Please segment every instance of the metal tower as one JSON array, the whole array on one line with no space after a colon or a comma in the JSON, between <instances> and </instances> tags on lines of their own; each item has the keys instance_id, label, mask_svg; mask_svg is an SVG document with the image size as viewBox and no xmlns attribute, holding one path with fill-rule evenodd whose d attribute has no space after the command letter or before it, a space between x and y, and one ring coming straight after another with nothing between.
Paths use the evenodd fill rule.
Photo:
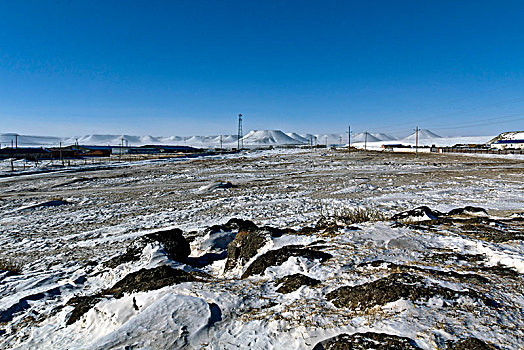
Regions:
<instances>
[{"instance_id":1,"label":"metal tower","mask_svg":"<svg viewBox=\"0 0 524 350\"><path fill-rule=\"evenodd\" d=\"M239 117L238 124L238 135L237 146L237 150L239 150L243 149L243 142L242 137L243 139L242 121L242 114L239 114L238 117Z\"/></svg>"}]
</instances>

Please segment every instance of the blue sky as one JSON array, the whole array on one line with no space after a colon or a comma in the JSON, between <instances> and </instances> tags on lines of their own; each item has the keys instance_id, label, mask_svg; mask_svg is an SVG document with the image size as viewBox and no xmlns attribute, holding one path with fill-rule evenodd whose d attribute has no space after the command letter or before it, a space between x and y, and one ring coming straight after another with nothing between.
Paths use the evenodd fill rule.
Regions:
<instances>
[{"instance_id":1,"label":"blue sky","mask_svg":"<svg viewBox=\"0 0 524 350\"><path fill-rule=\"evenodd\" d=\"M236 132L236 115L244 114L244 129L278 129L303 133L344 132L350 123L354 131L386 132L406 136L417 126L445 135L487 135L524 128L524 5L519 1L338 1L108 1L27 1L0 1L0 132L62 136L98 133L153 135L232 134Z\"/></svg>"}]
</instances>

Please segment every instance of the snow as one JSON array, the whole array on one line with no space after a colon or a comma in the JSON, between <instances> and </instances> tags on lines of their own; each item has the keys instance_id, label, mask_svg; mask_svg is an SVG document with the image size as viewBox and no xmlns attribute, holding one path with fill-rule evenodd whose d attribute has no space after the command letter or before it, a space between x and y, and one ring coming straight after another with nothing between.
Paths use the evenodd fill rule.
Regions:
<instances>
[{"instance_id":1,"label":"snow","mask_svg":"<svg viewBox=\"0 0 524 350\"><path fill-rule=\"evenodd\" d=\"M443 341L471 335L509 349L519 349L524 338L524 299L521 294L524 271L524 245L521 240L494 242L448 228L424 229L425 221L412 225L396 225L389 221L356 223L331 233L287 234L268 240L251 261L272 249L293 245L315 247L334 256L325 263L294 256L276 266L269 266L262 275L239 279L245 267L224 273L224 258L196 271L210 274L210 282L181 283L150 291L125 294L122 298L104 297L75 323L65 325L72 308L66 303L74 296L89 296L109 287L131 272L163 265L195 272L189 265L169 260L159 244L147 244L138 260L110 269L101 263L122 253L133 238L162 229L179 227L191 238L191 257L224 253L237 232L206 233L206 228L236 217L253 220L256 224L298 229L315 225L321 214L334 213L344 208L374 208L387 216L423 205L442 212L467 205L482 206L495 219L520 218L524 204L521 179L524 163L518 159L487 157L479 169L478 159L460 155L424 154L417 159L411 156L360 152L338 152L278 149L186 160L126 163L99 170L78 165L74 174L59 172L0 178L0 231L1 257L12 256L24 262L23 274L10 276L0 273L0 313L30 297L27 308L11 315L13 319L1 324L0 348L59 348L80 349L131 348L192 348L311 349L317 342L339 334L372 331L410 337L423 349L441 349ZM455 290L476 290L502 303L501 308L490 308L470 298L459 299L454 307L438 296L425 301L397 300L364 312L334 307L324 295L342 286L356 286L391 274L386 265L362 267L358 264L378 260L439 271L477 274L490 280L487 285L425 275L427 281ZM302 286L290 294L278 293L276 280L296 272L322 281L317 287ZM429 259L438 254L482 255L480 263L456 260L442 263ZM480 269L499 265L513 271L516 277L499 276ZM57 197L67 201L69 205L33 207ZM279 139L281 133L261 133L274 139ZM224 188L229 181L239 187Z\"/></svg>"},{"instance_id":2,"label":"snow","mask_svg":"<svg viewBox=\"0 0 524 350\"><path fill-rule=\"evenodd\" d=\"M388 134L384 133L372 133L371 135L381 141L386 141L397 140L397 138Z\"/></svg>"},{"instance_id":3,"label":"snow","mask_svg":"<svg viewBox=\"0 0 524 350\"><path fill-rule=\"evenodd\" d=\"M283 132L279 130L253 130L243 137L242 140L245 146L256 145L293 145L305 143L289 136Z\"/></svg>"},{"instance_id":4,"label":"snow","mask_svg":"<svg viewBox=\"0 0 524 350\"><path fill-rule=\"evenodd\" d=\"M437 139L442 138L442 137L434 133L429 130L423 129L422 129L418 131L418 138L419 140L432 139ZM416 140L417 136L417 132L413 132L413 133L401 140L408 140L408 141L412 140Z\"/></svg>"}]
</instances>

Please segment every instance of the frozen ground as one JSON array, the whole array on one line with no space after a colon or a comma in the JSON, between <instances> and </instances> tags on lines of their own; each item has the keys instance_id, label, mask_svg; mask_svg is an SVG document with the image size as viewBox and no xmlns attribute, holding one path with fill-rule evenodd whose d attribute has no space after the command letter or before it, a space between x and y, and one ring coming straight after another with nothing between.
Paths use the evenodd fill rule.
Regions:
<instances>
[{"instance_id":1,"label":"frozen ground","mask_svg":"<svg viewBox=\"0 0 524 350\"><path fill-rule=\"evenodd\" d=\"M437 154L421 154L417 160L410 154L310 152L277 150L246 153L242 155L175 161L167 160L117 164L110 167L80 166L63 171L0 178L0 258L23 266L19 274L0 270L0 348L94 349L121 348L301 349L329 347L326 342L340 334L348 334L339 341L367 336L382 344L406 341L412 346L424 349L457 348L471 337L504 349L520 349L524 343L524 244L524 161L520 159L471 157ZM192 248L190 258L180 257L180 241L173 248L158 238L148 238L152 232L179 227ZM367 209L373 220L352 220L355 208ZM392 215L421 206L427 207L392 219ZM482 207L486 212L471 209L460 212L449 211L467 206ZM233 217L250 221L224 225Z\"/></svg>"}]
</instances>

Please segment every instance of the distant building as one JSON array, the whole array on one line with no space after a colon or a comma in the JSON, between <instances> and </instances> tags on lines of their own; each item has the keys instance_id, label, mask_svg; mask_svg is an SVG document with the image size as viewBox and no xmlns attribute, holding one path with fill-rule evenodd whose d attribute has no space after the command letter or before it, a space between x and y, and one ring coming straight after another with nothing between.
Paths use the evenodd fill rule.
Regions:
<instances>
[{"instance_id":1,"label":"distant building","mask_svg":"<svg viewBox=\"0 0 524 350\"><path fill-rule=\"evenodd\" d=\"M49 150L42 148L2 148L0 151L0 159L10 159L8 158L21 159L33 160L44 159L49 159L53 156Z\"/></svg>"},{"instance_id":2,"label":"distant building","mask_svg":"<svg viewBox=\"0 0 524 350\"><path fill-rule=\"evenodd\" d=\"M92 157L109 157L111 156L112 148L111 146L92 146L80 145L76 147L78 151L81 156Z\"/></svg>"},{"instance_id":3,"label":"distant building","mask_svg":"<svg viewBox=\"0 0 524 350\"><path fill-rule=\"evenodd\" d=\"M517 139L515 140L499 140L492 143L491 142L491 147L494 148L502 150L509 149L517 149L519 150L524 149L524 140L522 139Z\"/></svg>"}]
</instances>

